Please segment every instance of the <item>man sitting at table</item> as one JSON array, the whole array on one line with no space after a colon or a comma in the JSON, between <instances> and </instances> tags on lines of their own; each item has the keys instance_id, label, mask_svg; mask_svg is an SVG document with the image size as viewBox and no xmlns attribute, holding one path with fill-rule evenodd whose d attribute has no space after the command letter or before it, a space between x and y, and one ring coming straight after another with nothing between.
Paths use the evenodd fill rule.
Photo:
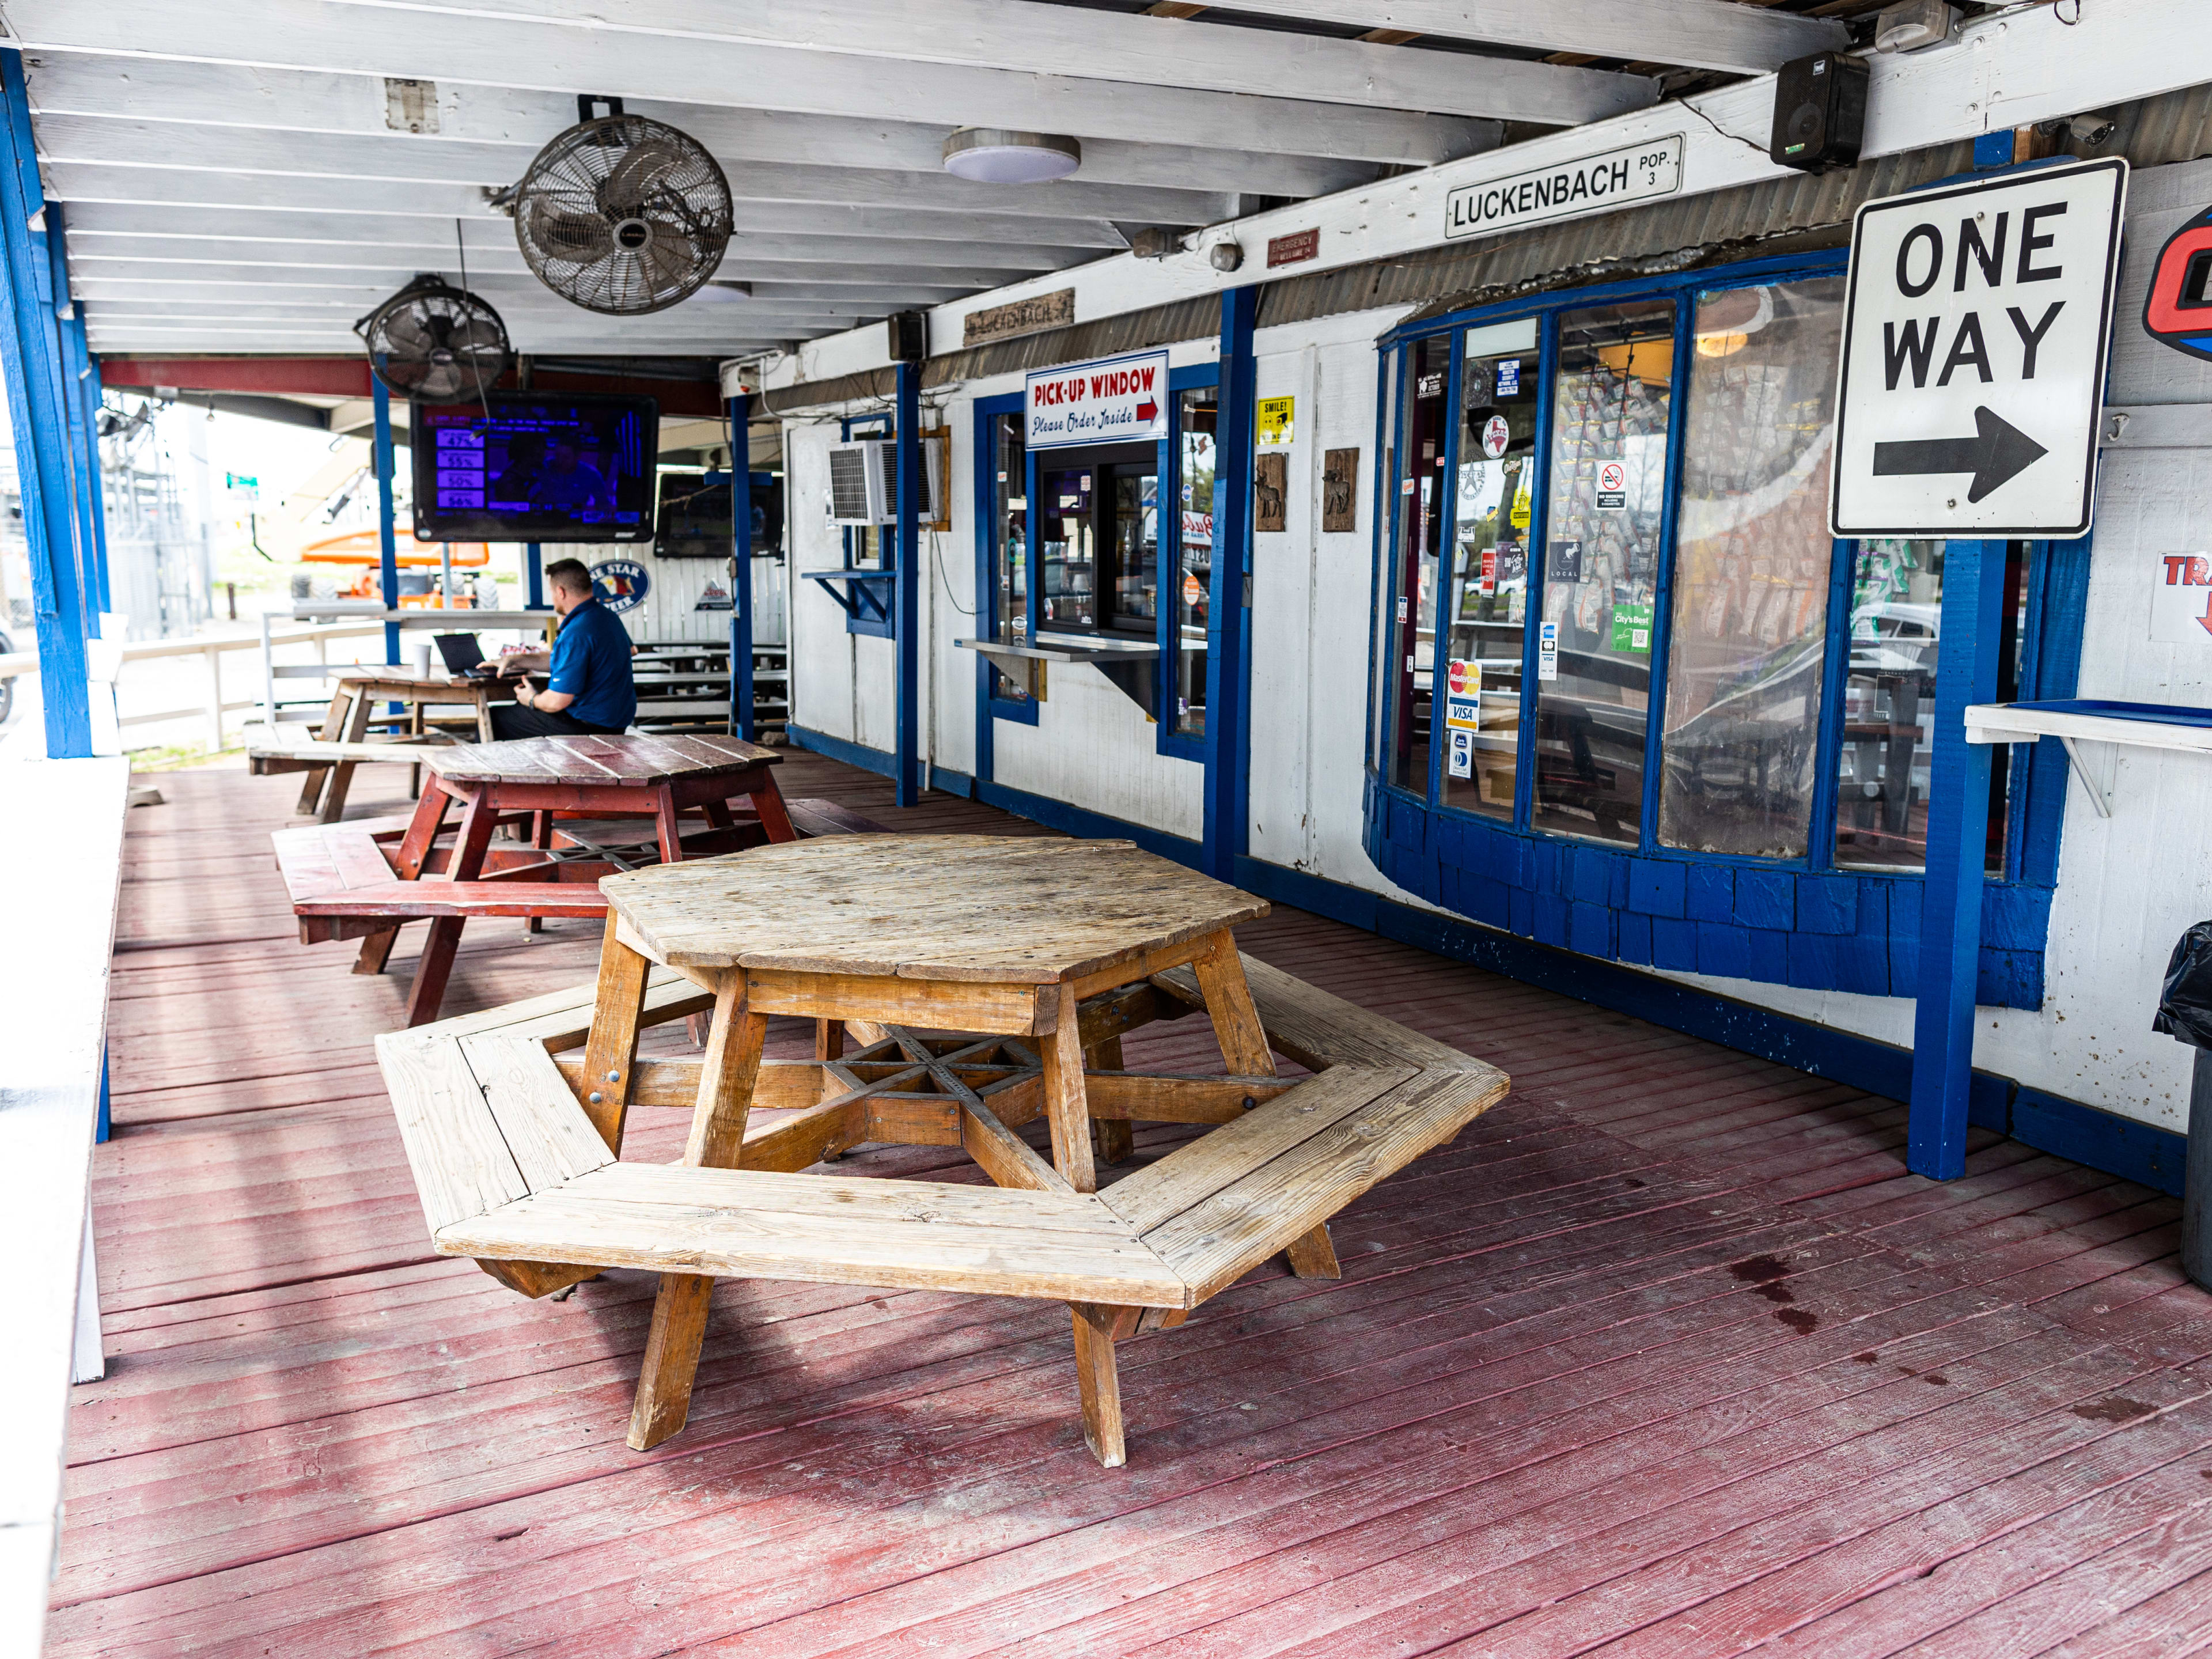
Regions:
<instances>
[{"instance_id":1,"label":"man sitting at table","mask_svg":"<svg viewBox=\"0 0 2212 1659\"><path fill-rule=\"evenodd\" d=\"M581 561L563 558L547 567L544 574L561 624L550 655L550 683L546 690L533 692L526 680L516 686L514 704L493 704L490 710L495 735L501 739L561 735L620 733L634 719L637 702L631 664L632 645L623 623L596 599L591 574ZM547 665L547 653L536 651L511 655L502 661L503 675Z\"/></svg>"}]
</instances>

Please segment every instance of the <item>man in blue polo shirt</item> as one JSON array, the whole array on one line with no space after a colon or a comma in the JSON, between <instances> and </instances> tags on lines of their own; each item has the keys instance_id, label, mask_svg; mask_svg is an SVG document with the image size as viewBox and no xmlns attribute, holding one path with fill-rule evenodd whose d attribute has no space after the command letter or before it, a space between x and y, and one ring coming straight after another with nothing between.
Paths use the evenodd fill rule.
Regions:
<instances>
[{"instance_id":1,"label":"man in blue polo shirt","mask_svg":"<svg viewBox=\"0 0 2212 1659\"><path fill-rule=\"evenodd\" d=\"M579 560L563 559L549 565L544 573L561 624L550 658L550 683L546 690L534 692L526 681L516 688L514 705L493 704L491 714L495 736L501 739L558 735L621 733L635 717L637 702L631 665L632 645L622 622L595 599L590 571ZM506 659L515 668L542 665L543 653L529 653Z\"/></svg>"}]
</instances>

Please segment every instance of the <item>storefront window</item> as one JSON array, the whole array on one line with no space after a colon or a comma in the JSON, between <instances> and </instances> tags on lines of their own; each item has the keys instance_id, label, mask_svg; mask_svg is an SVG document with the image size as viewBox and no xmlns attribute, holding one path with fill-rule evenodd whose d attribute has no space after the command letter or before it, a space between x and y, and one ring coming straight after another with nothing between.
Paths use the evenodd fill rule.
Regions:
<instances>
[{"instance_id":1,"label":"storefront window","mask_svg":"<svg viewBox=\"0 0 2212 1659\"><path fill-rule=\"evenodd\" d=\"M1018 643L1027 636L1026 479L1023 417L1016 414L992 416L990 430L994 473L993 531L995 601L995 638ZM1019 685L994 672L994 695L1008 701L1026 702L1029 695Z\"/></svg>"},{"instance_id":2,"label":"storefront window","mask_svg":"<svg viewBox=\"0 0 2212 1659\"><path fill-rule=\"evenodd\" d=\"M1180 560L1174 606L1177 640L1174 660L1175 732L1183 735L1203 735L1206 723L1206 642L1213 542L1218 401L1216 388L1187 389L1179 394Z\"/></svg>"},{"instance_id":3,"label":"storefront window","mask_svg":"<svg viewBox=\"0 0 2212 1659\"><path fill-rule=\"evenodd\" d=\"M1097 551L1093 507L1097 468L1088 465L1041 469L1040 542L1042 586L1040 619L1043 628L1093 628L1097 621L1096 586Z\"/></svg>"},{"instance_id":4,"label":"storefront window","mask_svg":"<svg viewBox=\"0 0 2212 1659\"><path fill-rule=\"evenodd\" d=\"M1432 665L1437 623L1438 556L1443 518L1450 336L1437 336L1415 344L1405 428L1399 455L1397 545L1391 659L1393 670L1390 782L1426 793L1429 780L1432 716Z\"/></svg>"},{"instance_id":5,"label":"storefront window","mask_svg":"<svg viewBox=\"0 0 2212 1659\"><path fill-rule=\"evenodd\" d=\"M1534 827L1632 845L1638 840L1656 592L1667 483L1674 305L1663 300L1570 311L1559 318L1541 620L1556 633L1556 678L1539 687Z\"/></svg>"},{"instance_id":6,"label":"storefront window","mask_svg":"<svg viewBox=\"0 0 2212 1659\"><path fill-rule=\"evenodd\" d=\"M1156 633L1158 568L1158 481L1156 467L1142 471L1120 466L1112 471L1108 530L1112 553L1110 610L1108 626Z\"/></svg>"},{"instance_id":7,"label":"storefront window","mask_svg":"<svg viewBox=\"0 0 2212 1659\"><path fill-rule=\"evenodd\" d=\"M1850 650L1838 768L1835 860L1839 866L1911 870L1924 868L1946 544L1939 540L1870 539L1859 544L1854 570ZM2008 544L1997 702L2016 699L2026 628L2027 544ZM1993 751L1985 868L1993 875L2005 873L2010 752L2001 746Z\"/></svg>"},{"instance_id":8,"label":"storefront window","mask_svg":"<svg viewBox=\"0 0 2212 1659\"><path fill-rule=\"evenodd\" d=\"M1662 844L1696 852L1796 859L1807 854L1818 756L1826 620L1833 550L1826 520L1844 278L1826 276L1802 282L1703 294L1696 302L1671 599L1658 835Z\"/></svg>"},{"instance_id":9,"label":"storefront window","mask_svg":"<svg viewBox=\"0 0 2212 1659\"><path fill-rule=\"evenodd\" d=\"M1528 550L1536 458L1540 367L1534 321L1468 330L1463 339L1454 526L1441 691L1446 737L1443 788L1445 805L1509 821L1514 811L1528 585Z\"/></svg>"}]
</instances>

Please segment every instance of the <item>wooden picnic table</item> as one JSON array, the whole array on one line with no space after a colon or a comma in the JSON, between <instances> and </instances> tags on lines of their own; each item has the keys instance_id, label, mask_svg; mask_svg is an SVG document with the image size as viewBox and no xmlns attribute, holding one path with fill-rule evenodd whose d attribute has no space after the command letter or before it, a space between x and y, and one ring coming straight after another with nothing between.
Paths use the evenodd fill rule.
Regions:
<instances>
[{"instance_id":1,"label":"wooden picnic table","mask_svg":"<svg viewBox=\"0 0 2212 1659\"><path fill-rule=\"evenodd\" d=\"M836 1063L847 1030L923 1068L920 1084L961 1094L983 1114L981 1133L956 1139L1000 1185L1083 1195L1097 1190L1095 1151L1127 1156L1128 1120L1114 1121L1095 1149L1079 1009L1084 1000L1187 964L1194 968L1239 1099L1267 1093L1276 1069L1231 933L1236 923L1267 915L1267 902L1120 842L952 836L886 836L795 845L608 878L600 884L610 907L595 1019L586 1056L586 1111L610 1107L605 1085L632 1069L640 1004L652 963L672 967L716 994L685 1164L736 1168L770 1013L816 1018L819 1059ZM641 1450L683 1426L706 1317L711 1276L664 1274L632 1425L631 1443ZM1013 1058L1031 1062L1053 1147L1048 1168L959 1078L960 1062L1005 1065L1002 1036L1034 1042ZM1073 1323L1086 1433L1103 1460L1122 1461L1111 1328L1079 1308ZM1324 1228L1307 1249L1311 1266L1334 1270ZM1220 1093L1219 1085L1161 1083L1158 1093ZM1104 1039L1099 1063L1120 1067L1119 1036ZM963 1033L940 1052L918 1032ZM1029 1234L1016 1227L1006 1235L1012 1259ZM940 1138L923 1123L916 1137L926 1145ZM846 1088L871 1091L856 1073Z\"/></svg>"},{"instance_id":2,"label":"wooden picnic table","mask_svg":"<svg viewBox=\"0 0 2212 1659\"><path fill-rule=\"evenodd\" d=\"M423 750L430 775L392 863L396 878L409 882L434 872L450 884L531 880L547 873L560 880L553 845L555 820L648 821L659 860L672 866L687 856L681 820L686 812L703 814L709 833L693 836L693 852L723 853L744 845L747 831L779 843L799 837L771 770L782 758L774 749L724 736L634 737L614 735L550 737ZM463 914L433 916L407 1006L410 1026L435 1019L466 918ZM493 830L526 814L532 856L492 860ZM381 972L398 932L398 923L364 937L356 972ZM441 860L433 856L450 812L458 805L461 816L453 843ZM750 803L750 818L742 825L730 804L741 798Z\"/></svg>"},{"instance_id":3,"label":"wooden picnic table","mask_svg":"<svg viewBox=\"0 0 2212 1659\"><path fill-rule=\"evenodd\" d=\"M317 736L321 741L352 746L367 744L371 726L401 727L391 740L401 750L391 758L420 761L404 750L421 744L427 735L428 709L449 707L466 711L459 719L472 720L477 738L487 744L494 740L491 705L513 701L514 683L492 678L458 678L443 674L421 675L393 666L342 671ZM327 824L341 819L360 750L353 757L337 759L333 764L308 764L298 809ZM379 716L374 710L380 702L400 704L404 713Z\"/></svg>"}]
</instances>

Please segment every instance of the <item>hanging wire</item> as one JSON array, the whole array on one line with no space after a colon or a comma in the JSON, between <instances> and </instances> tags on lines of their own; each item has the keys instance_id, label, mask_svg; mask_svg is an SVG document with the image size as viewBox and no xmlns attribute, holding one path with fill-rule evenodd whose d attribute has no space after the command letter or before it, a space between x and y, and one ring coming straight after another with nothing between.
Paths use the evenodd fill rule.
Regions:
<instances>
[{"instance_id":1,"label":"hanging wire","mask_svg":"<svg viewBox=\"0 0 2212 1659\"><path fill-rule=\"evenodd\" d=\"M457 216L454 221L456 234L456 240L460 267L461 285L464 294L474 297L469 287L465 260L465 248L462 219ZM486 388L480 374L477 380L480 403L487 422L491 419Z\"/></svg>"}]
</instances>

